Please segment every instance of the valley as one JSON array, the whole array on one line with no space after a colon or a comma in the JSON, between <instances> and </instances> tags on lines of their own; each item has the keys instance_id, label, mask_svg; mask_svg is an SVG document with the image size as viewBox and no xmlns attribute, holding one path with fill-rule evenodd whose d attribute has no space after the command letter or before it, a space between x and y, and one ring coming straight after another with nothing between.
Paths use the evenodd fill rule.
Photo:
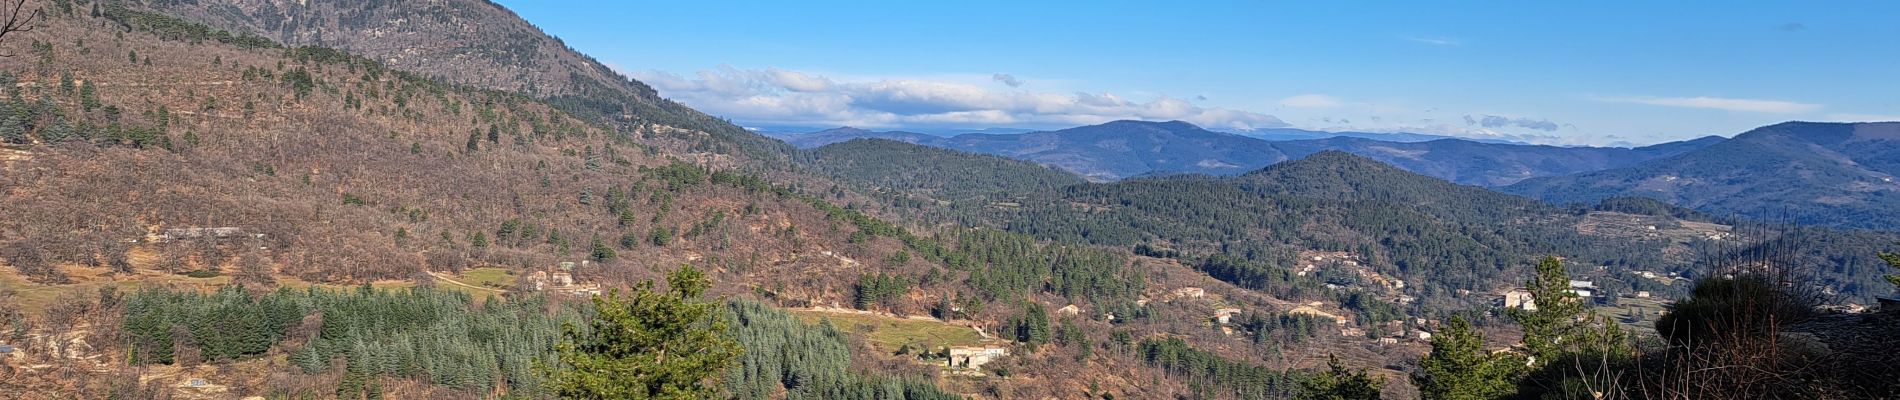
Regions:
<instances>
[{"instance_id":1,"label":"valley","mask_svg":"<svg viewBox=\"0 0 1900 400\"><path fill-rule=\"evenodd\" d=\"M1164 118L1104 120L1058 129L969 129L957 136L849 128L768 136L664 95L681 84L595 59L499 3L485 1L38 0L33 29L0 35L0 166L0 398L861 398L865 399L1444 398L1449 373L1496 373L1483 382L1527 396L1566 394L1564 362L1593 356L1672 367L1629 371L1631 391L1705 353L1674 328L1752 304L1720 295L1766 293L1767 336L1804 338L1792 357L1849 357L1842 369L1893 361L1875 351L1810 352L1883 346L1862 334L1889 327L1900 233L1888 228L1894 123L1782 123L1744 133L1635 147L1552 146L1427 134L1261 128L1237 134ZM1875 398L1895 393L1886 370L1840 375L1820 366L1796 371L1799 393Z\"/></svg>"}]
</instances>

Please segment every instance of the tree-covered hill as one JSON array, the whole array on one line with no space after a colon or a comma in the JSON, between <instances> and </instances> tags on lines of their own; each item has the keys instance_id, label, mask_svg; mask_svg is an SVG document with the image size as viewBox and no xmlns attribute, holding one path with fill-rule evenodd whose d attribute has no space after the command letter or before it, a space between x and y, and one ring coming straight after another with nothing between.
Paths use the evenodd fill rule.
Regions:
<instances>
[{"instance_id":1,"label":"tree-covered hill","mask_svg":"<svg viewBox=\"0 0 1900 400\"><path fill-rule=\"evenodd\" d=\"M1876 289L1865 261L1897 241L1892 235L1819 229L1762 233L1660 203L1626 198L1587 207L1553 206L1405 171L1367 157L1328 150L1262 169L1219 161L1261 142L1178 123L1118 122L1052 135L970 139L1034 156L979 155L889 141L857 140L799 152L668 101L593 64L491 2L217 0L124 2L48 1L43 26L4 37L0 81L0 343L15 351L0 359L0 398L160 398L202 395L329 398L543 398L549 385L629 379L564 373L558 342L669 342L668 334L729 335L745 351L725 370L721 396L804 398L1239 398L1303 396L1323 353L1386 377L1403 373L1425 345L1382 341L1435 327L1414 317L1486 316L1490 290L1516 285L1534 257L1562 255L1614 293L1675 288L1626 279L1640 270L1697 275L1697 254L1796 247L1818 267L1816 282L1855 300ZM1178 175L1093 183L1059 170L1044 165L1134 162L1149 170L1191 166L1221 175ZM609 301L613 314L582 304L593 289L636 288L670 270L697 283L667 287L683 301ZM901 327L800 321L796 314L899 320L981 338L977 349L936 348ZM601 365L640 367L652 352L593 345L567 355L611 354ZM568 326L639 326L663 320L666 333L633 338ZM970 351L1009 354L968 369ZM687 376L693 393L709 393L714 381Z\"/></svg>"},{"instance_id":2,"label":"tree-covered hill","mask_svg":"<svg viewBox=\"0 0 1900 400\"><path fill-rule=\"evenodd\" d=\"M1530 178L1563 175L1601 170L1631 165L1644 161L1679 154L1723 141L1722 137L1710 137L1631 148L1609 147L1564 147L1541 145L1490 143L1460 139L1446 139L1418 142L1393 142L1349 137L1309 140L1275 142L1275 146L1290 157L1297 158L1320 151L1337 150L1371 158L1413 172L1462 184L1492 187L1506 185Z\"/></svg>"},{"instance_id":3,"label":"tree-covered hill","mask_svg":"<svg viewBox=\"0 0 1900 400\"><path fill-rule=\"evenodd\" d=\"M920 133L897 131L873 131L849 127L841 127L816 132L789 134L767 134L802 149L810 149L858 139L881 139L915 144L932 145L937 145L948 138Z\"/></svg>"},{"instance_id":4,"label":"tree-covered hill","mask_svg":"<svg viewBox=\"0 0 1900 400\"><path fill-rule=\"evenodd\" d=\"M1893 178L1900 173L1900 123L1861 123L1855 124L1790 122L1755 129L1727 141L1673 157L1658 159L1628 167L1566 176L1532 179L1508 187L1503 190L1558 203L1593 202L1607 197L1630 196L1648 197L1715 214L1763 220L1869 229L1891 230L1900 220L1900 184Z\"/></svg>"},{"instance_id":5,"label":"tree-covered hill","mask_svg":"<svg viewBox=\"0 0 1900 400\"><path fill-rule=\"evenodd\" d=\"M1085 391L1140 398L1186 394L1185 384L1152 382L1163 373L1127 351L1106 351L1113 338L1172 332L1205 320L1206 303L1141 305L1145 295L1189 284L1232 296L1230 302L1267 313L1273 299L1201 279L1181 265L1131 256L1127 250L1047 241L1020 234L962 226L921 228L868 215L852 204L868 197L804 167L777 171L779 179L694 149L695 131L650 125L633 132L568 111L554 99L446 82L337 49L295 47L158 13L132 11L100 2L70 2L29 34L6 37L19 56L0 59L6 89L0 113L0 205L0 336L25 356L0 360L14 378L0 384L0 397L109 397L106 393L193 393L184 373L246 395L289 396L298 393L463 398L530 390L520 379L547 337L521 335L492 323L435 325L416 335L328 332L340 342L311 347L307 338L344 315L296 304L330 294L274 298L268 320L232 322L276 288L374 291L434 285L441 310L472 310L492 303L498 320L538 311L544 317L571 318L553 307L503 301L538 295L534 277L574 263L569 276L584 288L628 287L685 263L701 266L712 280L709 294L787 307L848 307L903 316L934 315L953 328L1012 333L995 344L1020 356L998 366L939 381L940 352L852 346L851 370L913 388L946 383L958 394L1038 398ZM123 294L142 287L182 294L240 287L255 291L182 300L193 306L125 308ZM785 380L748 383L754 391L807 388L806 377L855 378L782 372ZM513 277L514 285L477 286L453 280L476 269ZM1189 341L1234 357L1251 350L1210 335ZM1053 187L1076 179L1029 163L1021 170ZM145 368L176 372L179 381L134 388ZM1331 341L1322 345L1382 366L1357 342ZM982 156L948 153L917 160L979 166ZM423 324L417 310L397 307L374 318ZM955 191L1017 190L1013 179ZM856 393L866 378L831 386L825 393ZM408 351L446 344L456 349L413 357ZM178 350L169 361L130 358ZM87 344L63 354L67 337ZM478 350L509 345L507 357ZM1289 360L1274 367L1310 368ZM467 288L481 297L453 297ZM534 328L561 322L537 318ZM368 297L435 296L391 293ZM1088 311L1056 312L1071 304Z\"/></svg>"},{"instance_id":6,"label":"tree-covered hill","mask_svg":"<svg viewBox=\"0 0 1900 400\"><path fill-rule=\"evenodd\" d=\"M1237 180L1251 191L1347 202L1371 202L1408 205L1437 214L1465 219L1510 219L1527 212L1551 213L1555 208L1529 199L1496 192L1473 186L1462 185L1408 171L1365 157L1330 149L1300 159L1277 164L1239 176Z\"/></svg>"},{"instance_id":7,"label":"tree-covered hill","mask_svg":"<svg viewBox=\"0 0 1900 400\"><path fill-rule=\"evenodd\" d=\"M841 181L858 184L876 192L922 195L922 200L977 201L1012 198L1023 194L1047 191L1083 181L1072 174L1037 164L997 156L966 153L881 139L857 139L816 148L808 152L806 164Z\"/></svg>"},{"instance_id":8,"label":"tree-covered hill","mask_svg":"<svg viewBox=\"0 0 1900 400\"><path fill-rule=\"evenodd\" d=\"M1308 262L1294 256L1306 250L1347 252L1362 257L1369 267L1414 284L1404 291L1431 300L1460 298L1452 292L1461 289L1481 292L1512 284L1536 256L1559 255L1584 265L1602 265L1609 277L1627 271L1696 273L1702 260L1794 234L1806 237L1816 253L1860 255L1815 262L1824 267L1818 281L1837 290L1874 288L1867 283L1878 282L1879 268L1868 249L1891 247L1893 235L1862 235L1823 229L1737 229L1697 214L1641 207L1628 199L1607 203L1602 209L1561 207L1414 174L1366 158L1340 152L1325 152L1236 177L1179 176L1071 186L1049 196L1025 201L1022 210L992 212L989 217L1018 231L1056 239L1111 245L1168 248L1192 255L1223 254L1257 262L1258 273L1232 276L1243 286L1262 288L1288 284L1287 273ZM1861 301L1876 293L1864 289L1848 296ZM1429 308L1446 309L1459 307L1439 304ZM1624 229L1605 228L1638 224Z\"/></svg>"},{"instance_id":9,"label":"tree-covered hill","mask_svg":"<svg viewBox=\"0 0 1900 400\"><path fill-rule=\"evenodd\" d=\"M879 138L1028 160L1074 172L1099 182L1135 177L1187 173L1235 176L1270 164L1326 151L1343 151L1377 160L1406 170L1459 183L1491 187L1510 184L1528 178L1561 175L1620 167L1694 150L1724 140L1715 136L1634 148L1600 147L1565 147L1491 142L1435 137L1431 140L1372 139L1361 136L1388 137L1370 134L1313 138L1314 131L1298 140L1270 140L1207 130L1184 122L1120 121L1053 131L1018 134L969 134L945 137L898 131L883 132L849 128L776 136L805 149L858 138Z\"/></svg>"},{"instance_id":10,"label":"tree-covered hill","mask_svg":"<svg viewBox=\"0 0 1900 400\"><path fill-rule=\"evenodd\" d=\"M627 77L571 47L498 4L480 0L425 1L137 0L128 2L95 1L105 13L131 16L117 19L135 25L143 12L156 12L235 32L265 37L290 46L323 46L358 54L399 69L439 78L446 82L517 93L541 99L575 116L602 123L612 123L621 134L643 134L656 125L695 131L689 151L739 155L749 161L780 163L790 147L660 96L652 87Z\"/></svg>"}]
</instances>

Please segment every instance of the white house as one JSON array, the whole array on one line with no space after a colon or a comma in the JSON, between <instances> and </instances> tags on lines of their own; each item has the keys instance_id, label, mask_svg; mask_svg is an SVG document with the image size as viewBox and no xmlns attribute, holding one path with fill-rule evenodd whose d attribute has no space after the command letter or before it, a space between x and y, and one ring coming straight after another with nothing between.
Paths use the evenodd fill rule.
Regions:
<instances>
[{"instance_id":1,"label":"white house","mask_svg":"<svg viewBox=\"0 0 1900 400\"><path fill-rule=\"evenodd\" d=\"M1503 306L1506 308L1518 308L1529 311L1533 311L1537 309L1531 293L1523 289L1513 289L1503 294Z\"/></svg>"},{"instance_id":2,"label":"white house","mask_svg":"<svg viewBox=\"0 0 1900 400\"><path fill-rule=\"evenodd\" d=\"M950 347L949 352L949 367L955 368L980 369L981 366L1001 357L1008 355L1008 349L1001 347Z\"/></svg>"}]
</instances>

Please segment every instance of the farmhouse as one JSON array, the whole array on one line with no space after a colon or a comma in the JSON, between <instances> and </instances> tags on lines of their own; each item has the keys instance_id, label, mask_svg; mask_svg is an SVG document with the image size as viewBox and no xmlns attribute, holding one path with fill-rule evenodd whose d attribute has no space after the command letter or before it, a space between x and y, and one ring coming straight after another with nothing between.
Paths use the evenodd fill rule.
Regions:
<instances>
[{"instance_id":1,"label":"farmhouse","mask_svg":"<svg viewBox=\"0 0 1900 400\"><path fill-rule=\"evenodd\" d=\"M1008 355L1008 349L1003 347L976 347L961 346L948 348L949 357L948 361L950 367L955 368L979 369L983 365L1002 357Z\"/></svg>"},{"instance_id":2,"label":"farmhouse","mask_svg":"<svg viewBox=\"0 0 1900 400\"><path fill-rule=\"evenodd\" d=\"M1214 310L1214 319L1220 324L1229 324L1234 316L1240 313L1242 311L1237 308L1222 308Z\"/></svg>"},{"instance_id":3,"label":"farmhouse","mask_svg":"<svg viewBox=\"0 0 1900 400\"><path fill-rule=\"evenodd\" d=\"M1529 311L1533 311L1537 309L1530 292L1523 289L1512 289L1503 293L1502 306L1506 308L1517 308Z\"/></svg>"}]
</instances>

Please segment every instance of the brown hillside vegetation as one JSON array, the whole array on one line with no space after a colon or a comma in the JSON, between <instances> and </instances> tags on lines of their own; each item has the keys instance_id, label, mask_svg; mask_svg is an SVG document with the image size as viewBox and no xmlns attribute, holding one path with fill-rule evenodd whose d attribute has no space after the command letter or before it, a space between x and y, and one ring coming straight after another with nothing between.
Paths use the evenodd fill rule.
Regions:
<instances>
[{"instance_id":1,"label":"brown hillside vegetation","mask_svg":"<svg viewBox=\"0 0 1900 400\"><path fill-rule=\"evenodd\" d=\"M131 2L138 7L175 15L235 32L255 34L293 46L323 46L357 53L401 70L414 71L449 82L518 93L546 99L568 111L592 118L630 124L658 123L702 132L703 140L693 141L695 150L727 154L743 154L759 162L780 157L790 146L745 131L737 126L660 97L652 87L630 79L547 34L500 5L485 0L415 1L325 1L279 0L181 1L144 0Z\"/></svg>"},{"instance_id":2,"label":"brown hillside vegetation","mask_svg":"<svg viewBox=\"0 0 1900 400\"><path fill-rule=\"evenodd\" d=\"M1040 346L1018 346L989 373L953 374L863 342L854 359L860 368L929 377L948 390L984 397L1035 398L1111 393L1120 398L1166 397L1195 391L1136 352L1138 342L1168 335L1232 360L1285 370L1320 365L1322 358L1280 353L1296 339L1370 367L1389 365L1419 352L1417 346L1387 349L1323 326L1316 337L1253 341L1247 332L1224 333L1210 321L1214 308L1237 308L1259 316L1300 306L1221 283L1176 262L1095 249L1065 249L1024 239L982 255L950 254L980 245L981 230L911 236L900 228L829 203L860 197L838 188L810 196L798 186L830 187L823 178L794 176L775 184L736 170L757 161L741 153L723 154L705 143L732 143L704 131L661 124L662 117L603 122L526 95L444 83L331 49L285 47L257 37L224 34L169 17L107 8L96 18L85 11L95 3L74 2L72 12L54 12L42 27L2 44L19 56L0 59L13 81L8 123L20 122L22 135L10 137L0 179L0 257L8 267L0 305L35 313L32 338L73 338L88 343L72 351L42 352L60 340L31 340L28 362L45 367L13 371L0 393L25 397L105 397L115 382L180 378L181 369L127 366L128 340L115 332L117 281L202 290L227 282L254 287L428 286L433 280L479 267L504 269L521 278L573 261L575 281L621 288L684 264L703 265L714 279L714 294L763 300L784 307L850 306L867 275L902 277L913 285L865 307L897 315L925 315L952 299L973 299L943 323L999 332L1030 303L1048 309L1069 335ZM985 261L1045 249L1050 265L1073 253L1093 258L1125 292L1068 294L1048 266L1021 282L1003 282ZM287 342L258 357L196 370L236 393L267 393L287 381L317 393L340 384L337 376L234 371L280 368L292 346ZM470 394L406 380L389 384L397 396L459 398ZM1174 299L1169 292L1182 287L1206 288L1207 298ZM497 291L526 292L525 278Z\"/></svg>"}]
</instances>

